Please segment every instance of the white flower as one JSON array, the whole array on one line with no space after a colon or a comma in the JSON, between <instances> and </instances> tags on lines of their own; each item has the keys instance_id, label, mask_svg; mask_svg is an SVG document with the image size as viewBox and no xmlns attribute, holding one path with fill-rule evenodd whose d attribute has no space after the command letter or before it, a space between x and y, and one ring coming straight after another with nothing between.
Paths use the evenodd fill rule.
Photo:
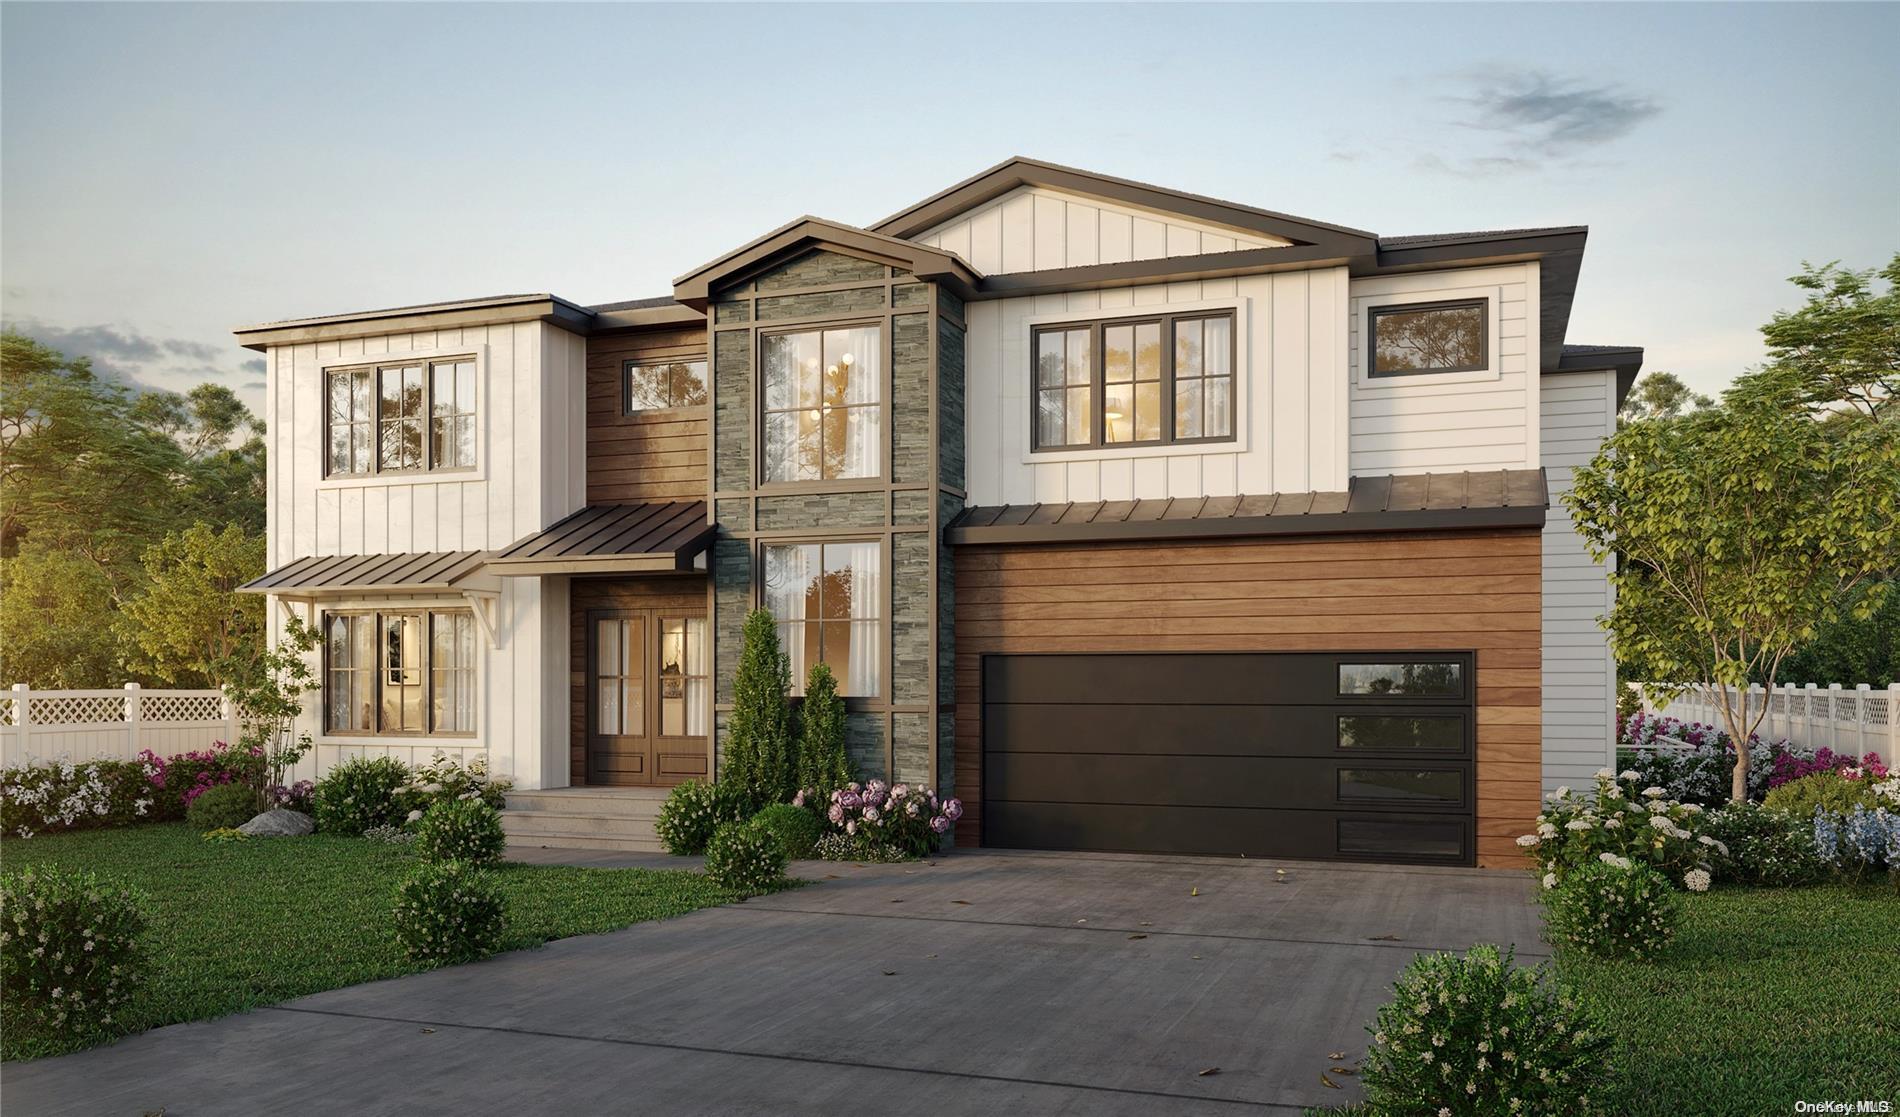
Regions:
<instances>
[{"instance_id":1,"label":"white flower","mask_svg":"<svg viewBox=\"0 0 1900 1117\"><path fill-rule=\"evenodd\" d=\"M1558 879L1554 873L1546 873L1542 879L1543 888L1546 890L1554 889L1558 883Z\"/></svg>"},{"instance_id":2,"label":"white flower","mask_svg":"<svg viewBox=\"0 0 1900 1117\"><path fill-rule=\"evenodd\" d=\"M1531 834L1519 836L1516 840L1517 845L1527 848L1539 844L1540 839L1537 835Z\"/></svg>"},{"instance_id":3,"label":"white flower","mask_svg":"<svg viewBox=\"0 0 1900 1117\"><path fill-rule=\"evenodd\" d=\"M1661 815L1653 815L1649 817L1649 822L1652 827L1659 830L1670 831L1675 829L1675 824L1668 817Z\"/></svg>"},{"instance_id":4,"label":"white flower","mask_svg":"<svg viewBox=\"0 0 1900 1117\"><path fill-rule=\"evenodd\" d=\"M1554 824L1547 822L1540 822L1537 828L1538 836L1546 838L1557 836L1557 828Z\"/></svg>"},{"instance_id":5,"label":"white flower","mask_svg":"<svg viewBox=\"0 0 1900 1117\"><path fill-rule=\"evenodd\" d=\"M1565 828L1572 831L1580 832L1592 829L1594 824L1588 819L1581 818L1574 819L1565 824Z\"/></svg>"},{"instance_id":6,"label":"white flower","mask_svg":"<svg viewBox=\"0 0 1900 1117\"><path fill-rule=\"evenodd\" d=\"M420 809L408 811L407 822L414 822L420 819L423 813Z\"/></svg>"},{"instance_id":7,"label":"white flower","mask_svg":"<svg viewBox=\"0 0 1900 1117\"><path fill-rule=\"evenodd\" d=\"M1631 863L1628 858L1612 853L1606 852L1599 855L1599 860L1603 863L1626 870L1631 868Z\"/></svg>"},{"instance_id":8,"label":"white flower","mask_svg":"<svg viewBox=\"0 0 1900 1117\"><path fill-rule=\"evenodd\" d=\"M1644 789L1641 794L1645 797L1651 799L1661 799L1668 793L1661 787L1651 786Z\"/></svg>"},{"instance_id":9,"label":"white flower","mask_svg":"<svg viewBox=\"0 0 1900 1117\"><path fill-rule=\"evenodd\" d=\"M1607 780L1615 778L1616 773L1611 769L1606 767L1598 770L1595 774L1596 779Z\"/></svg>"},{"instance_id":10,"label":"white flower","mask_svg":"<svg viewBox=\"0 0 1900 1117\"><path fill-rule=\"evenodd\" d=\"M1619 774L1620 779L1632 782L1640 781L1641 777L1639 773L1632 769L1628 769Z\"/></svg>"},{"instance_id":11,"label":"white flower","mask_svg":"<svg viewBox=\"0 0 1900 1117\"><path fill-rule=\"evenodd\" d=\"M1711 878L1709 873L1699 868L1688 871L1684 877L1684 883L1690 892L1706 892L1710 886Z\"/></svg>"},{"instance_id":12,"label":"white flower","mask_svg":"<svg viewBox=\"0 0 1900 1117\"><path fill-rule=\"evenodd\" d=\"M1613 829L1620 828L1622 824L1620 818L1612 817L1604 820L1603 826L1607 829Z\"/></svg>"}]
</instances>

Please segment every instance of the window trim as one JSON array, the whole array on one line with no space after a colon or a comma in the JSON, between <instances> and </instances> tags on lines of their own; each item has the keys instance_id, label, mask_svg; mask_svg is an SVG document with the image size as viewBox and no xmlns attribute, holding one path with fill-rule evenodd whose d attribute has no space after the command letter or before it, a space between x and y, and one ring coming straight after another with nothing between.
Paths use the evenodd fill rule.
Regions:
<instances>
[{"instance_id":1,"label":"window trim","mask_svg":"<svg viewBox=\"0 0 1900 1117\"><path fill-rule=\"evenodd\" d=\"M621 417L662 416L677 413L705 413L710 409L712 372L709 352L701 352L696 355L665 357L655 355L623 357L620 366ZM708 403L695 405L676 404L655 408L636 408L632 406L630 373L633 368L666 364L700 364Z\"/></svg>"},{"instance_id":2,"label":"window trim","mask_svg":"<svg viewBox=\"0 0 1900 1117\"><path fill-rule=\"evenodd\" d=\"M754 435L754 478L757 492L818 491L858 490L868 483L890 484L893 455L891 449L893 415L892 388L893 313L882 316L794 321L770 326L752 322L753 401L751 410ZM861 410L874 406L879 413L880 429L875 443L880 461L879 471L869 476L775 480L769 476L767 433L768 415L809 409L767 409L764 355L768 338L805 333L821 334L827 331L871 328L878 332L878 351L883 370L878 382L878 402L874 405L850 405Z\"/></svg>"},{"instance_id":3,"label":"window trim","mask_svg":"<svg viewBox=\"0 0 1900 1117\"><path fill-rule=\"evenodd\" d=\"M407 353L363 354L324 361L318 369L316 389L320 431L316 447L319 489L353 488L395 483L420 484L477 481L485 479L487 406L486 393L488 345L415 350ZM364 473L340 473L330 471L329 452L330 422L328 393L331 375L365 370L371 373L373 393L380 393L380 368L423 365L425 392L423 417L425 462L433 452L432 427L433 376L428 372L431 365L472 361L475 385L474 458L473 466L410 470L379 469L380 415L371 418L372 469Z\"/></svg>"},{"instance_id":4,"label":"window trim","mask_svg":"<svg viewBox=\"0 0 1900 1117\"><path fill-rule=\"evenodd\" d=\"M321 636L321 659L319 696L321 739L471 740L480 736L482 668L481 641L477 638L472 683L475 689L473 709L477 725L468 731L438 732L433 729L434 717L433 618L436 614L469 616L473 622L473 609L466 607L405 606L392 604L386 607L371 607L324 609L320 612L318 630ZM371 682L375 729L333 728L330 722L330 682L333 671L347 670L333 666L328 629L331 617L369 617L375 631L376 662L366 668ZM422 661L418 668L422 680L424 721L431 727L419 732L389 731L381 728L383 674L381 664L383 645L383 616L408 615L420 616Z\"/></svg>"},{"instance_id":5,"label":"window trim","mask_svg":"<svg viewBox=\"0 0 1900 1117\"><path fill-rule=\"evenodd\" d=\"M1483 372L1491 368L1492 354L1491 333L1492 317L1491 300L1487 295L1423 301L1380 303L1366 307L1367 319L1366 370L1367 378L1384 380L1408 377ZM1376 367L1378 347L1377 330L1380 317L1393 314L1466 308L1475 307L1480 311L1479 330L1479 356L1476 363L1451 367L1378 372Z\"/></svg>"},{"instance_id":6,"label":"window trim","mask_svg":"<svg viewBox=\"0 0 1900 1117\"><path fill-rule=\"evenodd\" d=\"M1066 454L1095 456L1105 453L1166 453L1183 447L1194 453L1204 445L1230 445L1245 450L1241 433L1244 420L1244 308L1231 302L1131 307L1125 313L1088 318L1059 316L1029 321L1027 376L1028 424L1025 461L1046 461ZM1162 332L1160 380L1161 435L1160 439L1109 443L1105 438L1106 381L1104 335L1107 327L1159 324ZM1175 328L1177 322L1206 320L1224 317L1229 323L1229 363L1231 430L1223 436L1175 437ZM1091 341L1090 389L1091 393L1090 442L1043 446L1037 442L1040 388L1036 363L1041 334L1087 328Z\"/></svg>"}]
</instances>

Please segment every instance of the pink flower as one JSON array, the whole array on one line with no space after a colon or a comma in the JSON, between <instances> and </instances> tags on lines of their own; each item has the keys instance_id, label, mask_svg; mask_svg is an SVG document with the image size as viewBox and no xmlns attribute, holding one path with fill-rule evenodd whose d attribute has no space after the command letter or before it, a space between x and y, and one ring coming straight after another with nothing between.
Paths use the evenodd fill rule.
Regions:
<instances>
[{"instance_id":1,"label":"pink flower","mask_svg":"<svg viewBox=\"0 0 1900 1117\"><path fill-rule=\"evenodd\" d=\"M863 813L863 818L866 823L874 823L878 821L881 816L879 810L875 807L866 807Z\"/></svg>"},{"instance_id":2,"label":"pink flower","mask_svg":"<svg viewBox=\"0 0 1900 1117\"><path fill-rule=\"evenodd\" d=\"M852 820L845 823L845 830L848 835L855 835L857 828L857 824L856 820Z\"/></svg>"},{"instance_id":3,"label":"pink flower","mask_svg":"<svg viewBox=\"0 0 1900 1117\"><path fill-rule=\"evenodd\" d=\"M963 806L959 800L954 797L945 801L943 805L943 815L954 822L963 816Z\"/></svg>"},{"instance_id":4,"label":"pink flower","mask_svg":"<svg viewBox=\"0 0 1900 1117\"><path fill-rule=\"evenodd\" d=\"M890 795L891 799L904 799L909 793L909 788L904 784L900 783L895 785L891 788Z\"/></svg>"},{"instance_id":5,"label":"pink flower","mask_svg":"<svg viewBox=\"0 0 1900 1117\"><path fill-rule=\"evenodd\" d=\"M801 788L795 795L792 801L792 805L799 807L804 807L806 799L806 791Z\"/></svg>"},{"instance_id":6,"label":"pink flower","mask_svg":"<svg viewBox=\"0 0 1900 1117\"><path fill-rule=\"evenodd\" d=\"M845 815L844 807L834 803L828 812L828 817L833 824L843 824Z\"/></svg>"}]
</instances>

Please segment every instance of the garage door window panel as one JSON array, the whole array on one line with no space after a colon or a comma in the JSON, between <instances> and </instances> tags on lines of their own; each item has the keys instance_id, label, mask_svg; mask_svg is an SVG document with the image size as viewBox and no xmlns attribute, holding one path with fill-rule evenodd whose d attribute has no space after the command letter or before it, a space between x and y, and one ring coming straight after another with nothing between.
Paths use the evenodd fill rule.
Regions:
<instances>
[{"instance_id":1,"label":"garage door window panel","mask_svg":"<svg viewBox=\"0 0 1900 1117\"><path fill-rule=\"evenodd\" d=\"M1462 861L1466 859L1467 823L1454 819L1432 820L1351 818L1337 820L1337 850L1345 856L1406 860Z\"/></svg>"},{"instance_id":2,"label":"garage door window panel","mask_svg":"<svg viewBox=\"0 0 1900 1117\"><path fill-rule=\"evenodd\" d=\"M1338 694L1344 697L1465 698L1467 693L1465 665L1458 660L1344 660L1338 666Z\"/></svg>"},{"instance_id":3,"label":"garage door window panel","mask_svg":"<svg viewBox=\"0 0 1900 1117\"><path fill-rule=\"evenodd\" d=\"M1341 767L1337 774L1337 794L1341 803L1463 806L1465 800L1465 773L1461 768L1413 769L1368 767Z\"/></svg>"},{"instance_id":4,"label":"garage door window panel","mask_svg":"<svg viewBox=\"0 0 1900 1117\"><path fill-rule=\"evenodd\" d=\"M1392 752L1424 752L1463 753L1468 749L1467 719L1456 714L1408 715L1410 714L1343 714L1337 716L1336 743L1341 750Z\"/></svg>"}]
</instances>

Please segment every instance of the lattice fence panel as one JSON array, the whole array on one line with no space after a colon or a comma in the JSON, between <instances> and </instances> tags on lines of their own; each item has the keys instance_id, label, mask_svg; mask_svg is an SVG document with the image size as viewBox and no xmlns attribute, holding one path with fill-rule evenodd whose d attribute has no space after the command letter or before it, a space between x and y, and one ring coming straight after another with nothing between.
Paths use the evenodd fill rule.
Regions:
<instances>
[{"instance_id":1,"label":"lattice fence panel","mask_svg":"<svg viewBox=\"0 0 1900 1117\"><path fill-rule=\"evenodd\" d=\"M17 713L17 700L11 697L0 698L0 725L13 726L18 724Z\"/></svg>"},{"instance_id":2,"label":"lattice fence panel","mask_svg":"<svg viewBox=\"0 0 1900 1117\"><path fill-rule=\"evenodd\" d=\"M125 701L119 696L101 697L29 698L28 708L29 716L34 726L120 724L125 722Z\"/></svg>"},{"instance_id":3,"label":"lattice fence panel","mask_svg":"<svg viewBox=\"0 0 1900 1117\"><path fill-rule=\"evenodd\" d=\"M222 699L215 695L147 695L140 698L140 719L149 722L176 722L221 721L224 717Z\"/></svg>"}]
</instances>

